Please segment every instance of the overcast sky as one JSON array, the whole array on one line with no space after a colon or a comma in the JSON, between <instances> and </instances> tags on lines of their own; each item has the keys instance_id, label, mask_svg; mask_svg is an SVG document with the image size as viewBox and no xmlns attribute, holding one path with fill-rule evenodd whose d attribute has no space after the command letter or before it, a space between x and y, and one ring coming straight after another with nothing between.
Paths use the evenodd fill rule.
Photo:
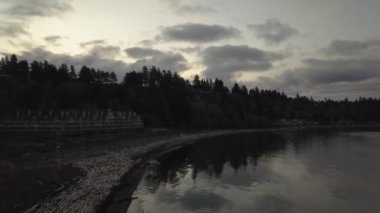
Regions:
<instances>
[{"instance_id":1,"label":"overcast sky","mask_svg":"<svg viewBox=\"0 0 380 213\"><path fill-rule=\"evenodd\" d=\"M224 0L64 0L0 0L0 55L15 53L21 58L32 60L45 60L57 64L66 63L78 66L85 65L116 72L120 78L128 71L140 71L142 66L156 66L178 72L184 77L190 79L196 74L206 78L218 78L223 80L229 85L236 82L252 87L281 90L291 95L300 94L318 98L356 98L360 96L380 96L380 0L372 0Z\"/></svg>"}]
</instances>

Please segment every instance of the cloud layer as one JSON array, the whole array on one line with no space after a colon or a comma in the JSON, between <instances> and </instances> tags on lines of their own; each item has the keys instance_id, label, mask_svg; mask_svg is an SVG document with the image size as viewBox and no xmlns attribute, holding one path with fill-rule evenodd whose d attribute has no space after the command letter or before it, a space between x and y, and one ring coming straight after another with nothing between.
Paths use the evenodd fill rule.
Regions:
<instances>
[{"instance_id":1,"label":"cloud layer","mask_svg":"<svg viewBox=\"0 0 380 213\"><path fill-rule=\"evenodd\" d=\"M43 39L49 44L54 45L59 45L59 43L63 38L62 36L56 35L50 35L52 36L47 36Z\"/></svg>"},{"instance_id":2,"label":"cloud layer","mask_svg":"<svg viewBox=\"0 0 380 213\"><path fill-rule=\"evenodd\" d=\"M6 9L1 12L7 16L25 20L29 18L38 16L42 17L51 16L56 16L71 10L74 8L71 5L71 0L47 0L49 1L43 0L16 0L8 1L2 0L4 5L7 5Z\"/></svg>"},{"instance_id":3,"label":"cloud layer","mask_svg":"<svg viewBox=\"0 0 380 213\"><path fill-rule=\"evenodd\" d=\"M201 14L205 14L214 13L217 11L213 8L208 6L198 5L183 4L180 0L161 0L166 3L167 3L174 12L181 15Z\"/></svg>"},{"instance_id":4,"label":"cloud layer","mask_svg":"<svg viewBox=\"0 0 380 213\"><path fill-rule=\"evenodd\" d=\"M24 24L16 22L4 22L0 21L0 36L7 37L12 37L20 35L25 35L29 33L25 30L25 28Z\"/></svg>"},{"instance_id":5,"label":"cloud layer","mask_svg":"<svg viewBox=\"0 0 380 213\"><path fill-rule=\"evenodd\" d=\"M380 53L380 40L357 41L343 40L333 40L335 41L331 42L330 46L324 49L323 50L324 53L330 56L341 56L372 57L380 57L378 54Z\"/></svg>"},{"instance_id":6,"label":"cloud layer","mask_svg":"<svg viewBox=\"0 0 380 213\"><path fill-rule=\"evenodd\" d=\"M218 41L231 38L237 37L240 35L240 31L238 29L231 27L226 27L219 25L210 25L194 23L185 23L187 24L173 25L175 26L163 27L161 30L161 34L159 37L159 39L167 41L180 41L185 42L204 43Z\"/></svg>"},{"instance_id":7,"label":"cloud layer","mask_svg":"<svg viewBox=\"0 0 380 213\"><path fill-rule=\"evenodd\" d=\"M253 25L248 25L247 27L252 30L255 34L257 38L264 40L266 43L271 44L278 44L283 42L297 35L299 35L299 31L291 26L287 24L281 22L277 19L268 19L265 23L261 24Z\"/></svg>"},{"instance_id":8,"label":"cloud layer","mask_svg":"<svg viewBox=\"0 0 380 213\"><path fill-rule=\"evenodd\" d=\"M182 0L157 0L162 4L151 4L152 8L145 8L146 5L139 3L128 4L134 12L123 14L124 10L113 10L115 17L136 18L131 20L137 27L113 31L112 26L100 26L105 31L98 34L100 40L91 40L82 36L91 35L90 30L100 29L90 23L93 16L88 23L89 27L86 33L80 32L82 26L70 26L68 20L52 18L61 16L77 8L73 18L82 19L77 23L85 23L91 15L102 18L108 15L106 7L99 2L91 6L91 13L84 8L87 6L71 0L0 0L0 36L5 47L17 52L28 49L20 54L29 59L48 60L54 63L66 63L78 66L85 65L107 70L114 70L120 75L127 71L140 70L142 66L153 66L180 72L187 71L184 76L200 74L208 78L220 78L228 84L237 79L242 80L246 76L248 81L255 81L253 86L260 85L266 88L279 88L292 93L297 92L305 94L319 94L330 89L340 95L346 91L353 94L352 88L374 92L373 88L377 88L376 83L380 81L380 41L378 37L372 37L375 31L370 31L362 35L358 27L357 34L345 29L340 29L339 33L326 34L330 26L314 25L321 30L309 31L315 26L305 23L315 23L297 19L294 26L284 22L290 16L267 13L268 16L281 17L285 19L268 19L262 22L254 23L250 22L255 17L245 13L247 11L232 7L235 3L224 1L210 7L210 3L199 0L190 1ZM65 35L48 33L51 22L57 24ZM303 39L290 40L301 35L300 31L313 35ZM322 51L318 45L326 43L326 39L335 39ZM62 51L70 50L78 54L56 54ZM248 3L241 1L246 10L251 11ZM152 19L139 18L139 14L146 17L147 11ZM338 37L347 31L346 41ZM292 45L300 49L293 49L293 54L288 56ZM364 40L347 40L361 36ZM48 24L42 28L38 26L39 22ZM107 41L117 44L128 46L109 45ZM313 39L314 33L322 33L326 36L315 35ZM256 37L248 39L250 34ZM163 22L168 24L160 27ZM9 51L2 48L1 52ZM146 23L149 29L144 29ZM145 35L157 35L149 37ZM68 46L60 46L61 43Z\"/></svg>"},{"instance_id":9,"label":"cloud layer","mask_svg":"<svg viewBox=\"0 0 380 213\"><path fill-rule=\"evenodd\" d=\"M97 47L91 50L89 53L85 54L76 55L72 56L67 54L57 54L44 49L44 48L39 47L31 49L28 51L24 51L20 56L20 58L30 61L36 60L41 61L46 60L50 63L57 65L57 66L63 63L70 65L74 65L78 69L82 66L86 66L93 67L97 69L101 69L107 71L114 71L118 76L120 80L127 70L128 72L130 68L128 64L122 61L111 58L110 51L109 49L115 48L111 46L109 47Z\"/></svg>"},{"instance_id":10,"label":"cloud layer","mask_svg":"<svg viewBox=\"0 0 380 213\"><path fill-rule=\"evenodd\" d=\"M225 80L230 80L235 73L243 71L267 71L273 67L273 62L278 61L283 59L283 56L279 54L265 51L255 48L244 45L240 46L224 45L226 46L212 46L205 49L201 54L203 64L207 67L203 73L206 77L217 78L221 78Z\"/></svg>"},{"instance_id":11,"label":"cloud layer","mask_svg":"<svg viewBox=\"0 0 380 213\"><path fill-rule=\"evenodd\" d=\"M105 40L93 40L89 41L83 42L79 44L82 48L91 47L99 45L103 45L107 43L106 42Z\"/></svg>"},{"instance_id":12,"label":"cloud layer","mask_svg":"<svg viewBox=\"0 0 380 213\"><path fill-rule=\"evenodd\" d=\"M304 66L291 70L285 71L273 77L260 77L254 84L267 88L279 88L293 94L298 93L322 97L320 96L345 97L352 97L380 95L374 88L379 88L380 80L380 53L379 42L375 40L369 41L347 41L337 40L332 42L330 46L324 49L323 52L329 55L329 59L311 58L304 60ZM373 57L368 57L370 52Z\"/></svg>"},{"instance_id":13,"label":"cloud layer","mask_svg":"<svg viewBox=\"0 0 380 213\"><path fill-rule=\"evenodd\" d=\"M136 47L132 47L134 48L129 48L125 50L128 55L132 58L136 60L131 66L135 69L139 69L143 66L156 66L162 69L166 69L179 72L189 69L188 63L184 56L178 53L168 52L164 52L156 49Z\"/></svg>"},{"instance_id":14,"label":"cloud layer","mask_svg":"<svg viewBox=\"0 0 380 213\"><path fill-rule=\"evenodd\" d=\"M78 69L82 66L86 66L107 71L114 71L120 80L124 76L127 71L133 71L131 70L141 71L142 66L156 66L160 68L180 72L188 69L189 67L188 63L185 57L178 53L170 52L166 52L154 49L137 47L129 48L125 50L129 57L135 61L131 63L127 63L121 60L116 60L117 57L121 56L121 50L119 46L108 45L104 42L90 41L88 42L84 42L86 46L90 48L88 52L84 54L73 55L65 54L57 54L47 50L42 47L34 47L27 51L24 51L18 56L23 59L27 59L30 62L34 60L42 61L46 60L58 66L63 63L70 65L72 65Z\"/></svg>"},{"instance_id":15,"label":"cloud layer","mask_svg":"<svg viewBox=\"0 0 380 213\"><path fill-rule=\"evenodd\" d=\"M59 16L69 11L74 10L71 4L71 0L6 0L0 0L0 2L4 9L0 11L0 36L7 37L12 37L27 34L27 28L31 22L31 18L38 17L46 17Z\"/></svg>"}]
</instances>

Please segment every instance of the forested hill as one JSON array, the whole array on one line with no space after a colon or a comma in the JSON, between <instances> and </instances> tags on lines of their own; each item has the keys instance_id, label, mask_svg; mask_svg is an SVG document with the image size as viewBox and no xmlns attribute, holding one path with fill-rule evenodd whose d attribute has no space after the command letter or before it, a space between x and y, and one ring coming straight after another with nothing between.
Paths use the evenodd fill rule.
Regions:
<instances>
[{"instance_id":1,"label":"forested hill","mask_svg":"<svg viewBox=\"0 0 380 213\"><path fill-rule=\"evenodd\" d=\"M222 80L214 79L201 79L197 76L190 82L182 78L176 73L154 67L149 68L143 67L141 71L127 72L121 82L117 80L115 73L95 69L84 66L77 71L71 66L63 64L58 67L46 62L18 60L16 55L0 59L0 111L6 113L15 109L27 109L31 108L50 109L84 109L88 110L99 109L132 110L140 114L143 118L147 126L186 127L205 128L246 128L270 126L280 121L296 119L306 121L313 121L322 124L351 123L372 123L380 121L380 100L373 98L363 98L353 101L336 101L330 100L316 101L311 98L298 96L294 98L288 97L284 93L273 90L248 89L244 86L234 85L231 90L225 86Z\"/></svg>"}]
</instances>

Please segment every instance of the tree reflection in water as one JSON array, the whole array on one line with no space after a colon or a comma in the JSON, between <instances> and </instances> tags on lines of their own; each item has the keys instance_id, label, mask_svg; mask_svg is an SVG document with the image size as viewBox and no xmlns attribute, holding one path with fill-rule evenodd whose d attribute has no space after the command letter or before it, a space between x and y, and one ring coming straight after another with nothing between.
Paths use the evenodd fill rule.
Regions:
<instances>
[{"instance_id":1,"label":"tree reflection in water","mask_svg":"<svg viewBox=\"0 0 380 213\"><path fill-rule=\"evenodd\" d=\"M181 178L185 177L191 171L191 177L195 180L199 172L203 172L207 174L211 177L220 178L226 163L229 163L236 173L241 167L247 167L248 161L254 165L257 164L258 159L266 155L270 155L285 149L287 139L284 134L269 134L265 132L259 132L248 138L246 134L221 136L216 138L199 140L199 142L163 156L159 160L161 163L161 170L162 182L167 182L175 186Z\"/></svg>"},{"instance_id":2,"label":"tree reflection in water","mask_svg":"<svg viewBox=\"0 0 380 213\"><path fill-rule=\"evenodd\" d=\"M374 212L366 210L378 209L377 195L380 191L380 187L377 183L380 176L380 170L377 164L380 147L379 141L380 133L366 131L358 132L348 129L328 129L302 129L270 131L231 135L202 139L193 144L164 155L159 158L158 178L152 178L147 175L141 182L135 195L138 199L133 201L128 212L205 212L219 212L223 213L232 212L246 213L251 212L311 212L351 212ZM315 199L315 194L322 195Z\"/></svg>"}]
</instances>

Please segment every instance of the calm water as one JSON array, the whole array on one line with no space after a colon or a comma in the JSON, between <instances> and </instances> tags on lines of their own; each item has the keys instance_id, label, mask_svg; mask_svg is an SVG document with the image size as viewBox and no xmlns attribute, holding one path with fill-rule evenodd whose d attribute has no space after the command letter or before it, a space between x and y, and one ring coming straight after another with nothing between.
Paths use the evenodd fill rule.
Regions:
<instances>
[{"instance_id":1,"label":"calm water","mask_svg":"<svg viewBox=\"0 0 380 213\"><path fill-rule=\"evenodd\" d=\"M312 130L299 130L295 131L277 131L234 135L205 139L197 143L168 154L160 158L159 174L154 178L145 175L134 195L136 199L132 202L128 212L174 213L181 212L218 212L229 213L233 212L242 213L290 212L309 213L313 212L350 213L380 212L380 132L372 131Z\"/></svg>"}]
</instances>

